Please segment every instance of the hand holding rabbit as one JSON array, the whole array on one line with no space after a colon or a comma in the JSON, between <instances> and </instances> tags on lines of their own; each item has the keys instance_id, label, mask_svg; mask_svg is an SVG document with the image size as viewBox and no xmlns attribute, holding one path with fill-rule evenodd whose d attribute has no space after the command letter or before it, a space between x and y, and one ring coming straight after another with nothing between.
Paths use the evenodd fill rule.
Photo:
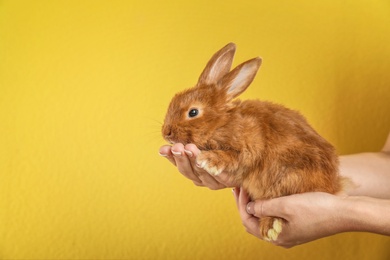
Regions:
<instances>
[{"instance_id":1,"label":"hand holding rabbit","mask_svg":"<svg viewBox=\"0 0 390 260\"><path fill-rule=\"evenodd\" d=\"M196 161L197 156L202 152L193 144L184 145L180 143L177 143L172 146L168 145L162 146L159 151L159 155L166 157L173 165L177 166L178 170L185 177L191 180L195 185L200 186L207 187L213 190L235 187L241 185L238 183L234 183L232 178L229 179L229 177L227 174L223 173L217 176L213 176L201 168L197 166Z\"/></svg>"}]
</instances>

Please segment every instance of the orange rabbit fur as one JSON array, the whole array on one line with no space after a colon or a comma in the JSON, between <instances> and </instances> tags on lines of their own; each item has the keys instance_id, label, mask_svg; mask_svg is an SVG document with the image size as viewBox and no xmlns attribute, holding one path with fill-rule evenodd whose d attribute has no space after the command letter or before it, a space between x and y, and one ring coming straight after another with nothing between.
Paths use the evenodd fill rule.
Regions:
<instances>
[{"instance_id":1,"label":"orange rabbit fur","mask_svg":"<svg viewBox=\"0 0 390 260\"><path fill-rule=\"evenodd\" d=\"M230 71L235 51L235 45L231 43L215 53L202 73L196 86L175 95L170 104L162 129L163 137L170 143L196 144L202 152L197 158L197 165L213 175L218 175L223 171L233 176L249 194L253 200L260 199L268 199L302 192L320 191L334 194L342 191L342 179L338 173L338 158L333 146L324 139L311 127L303 116L298 112L270 102L255 100L240 101L234 98L243 93L253 80L261 64L261 58L252 59L243 63ZM276 240L282 229L283 220L269 217L260 219L260 231L265 240Z\"/></svg>"}]
</instances>

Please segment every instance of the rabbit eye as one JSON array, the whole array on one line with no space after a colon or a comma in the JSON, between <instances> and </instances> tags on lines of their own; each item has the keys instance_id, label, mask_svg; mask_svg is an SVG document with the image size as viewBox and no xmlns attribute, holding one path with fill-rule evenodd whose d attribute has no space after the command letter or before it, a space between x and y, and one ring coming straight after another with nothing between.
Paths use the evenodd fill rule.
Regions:
<instances>
[{"instance_id":1,"label":"rabbit eye","mask_svg":"<svg viewBox=\"0 0 390 260\"><path fill-rule=\"evenodd\" d=\"M191 118L195 117L199 114L199 110L197 109L192 109L188 112L188 116Z\"/></svg>"}]
</instances>

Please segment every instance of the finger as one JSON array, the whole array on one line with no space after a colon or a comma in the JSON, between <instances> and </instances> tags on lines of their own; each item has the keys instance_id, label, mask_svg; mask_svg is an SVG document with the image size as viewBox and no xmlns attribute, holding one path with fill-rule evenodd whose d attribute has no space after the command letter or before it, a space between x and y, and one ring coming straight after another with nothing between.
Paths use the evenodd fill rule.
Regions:
<instances>
[{"instance_id":1,"label":"finger","mask_svg":"<svg viewBox=\"0 0 390 260\"><path fill-rule=\"evenodd\" d=\"M239 192L238 201L238 207L240 214L243 219L245 218L245 219L253 217L251 214L248 214L247 209L247 205L250 201L249 196L245 190L241 188Z\"/></svg>"},{"instance_id":2,"label":"finger","mask_svg":"<svg viewBox=\"0 0 390 260\"><path fill-rule=\"evenodd\" d=\"M259 219L250 214L247 213L246 208L246 207L250 200L248 194L242 189L240 189L238 197L238 207L240 216L242 220L242 222L245 227L247 232L259 238L261 238L260 234L259 223Z\"/></svg>"},{"instance_id":3,"label":"finger","mask_svg":"<svg viewBox=\"0 0 390 260\"><path fill-rule=\"evenodd\" d=\"M202 182L194 181L192 182L197 186L201 187L205 187L205 186Z\"/></svg>"},{"instance_id":4,"label":"finger","mask_svg":"<svg viewBox=\"0 0 390 260\"><path fill-rule=\"evenodd\" d=\"M186 146L185 144L184 150L190 159L191 162L195 164L195 160L197 156L198 156L201 151L199 150L195 144L187 144Z\"/></svg>"},{"instance_id":5,"label":"finger","mask_svg":"<svg viewBox=\"0 0 390 260\"><path fill-rule=\"evenodd\" d=\"M238 199L240 192L240 188L238 187L236 187L232 189L233 196L234 196L237 207L238 209Z\"/></svg>"},{"instance_id":6,"label":"finger","mask_svg":"<svg viewBox=\"0 0 390 260\"><path fill-rule=\"evenodd\" d=\"M159 154L164 157L168 159L172 164L176 166L176 162L174 158L173 159L173 154L171 152L171 146L169 145L166 145L162 146L159 150Z\"/></svg>"},{"instance_id":7,"label":"finger","mask_svg":"<svg viewBox=\"0 0 390 260\"><path fill-rule=\"evenodd\" d=\"M263 207L264 201L258 200L256 201L252 201L247 204L246 209L247 213L255 216L259 218L261 218L266 216L268 216L263 213Z\"/></svg>"},{"instance_id":8,"label":"finger","mask_svg":"<svg viewBox=\"0 0 390 260\"><path fill-rule=\"evenodd\" d=\"M175 143L171 148L171 152L175 161L177 167L180 173L189 179L198 183L202 181L195 175L193 168L189 159L187 155L184 151L184 145L180 143Z\"/></svg>"},{"instance_id":9,"label":"finger","mask_svg":"<svg viewBox=\"0 0 390 260\"><path fill-rule=\"evenodd\" d=\"M283 208L280 203L281 202L283 201L283 197L279 197L281 198L276 198L268 200L258 200L254 202L250 202L247 204L247 208L246 208L248 213L260 218L268 216L278 217L285 218L285 214L284 213Z\"/></svg>"},{"instance_id":10,"label":"finger","mask_svg":"<svg viewBox=\"0 0 390 260\"><path fill-rule=\"evenodd\" d=\"M212 190L216 190L225 188L227 187L223 184L219 182L212 176L207 172L200 168L199 167L197 171L196 169L197 175L197 177L201 180L203 184Z\"/></svg>"}]
</instances>

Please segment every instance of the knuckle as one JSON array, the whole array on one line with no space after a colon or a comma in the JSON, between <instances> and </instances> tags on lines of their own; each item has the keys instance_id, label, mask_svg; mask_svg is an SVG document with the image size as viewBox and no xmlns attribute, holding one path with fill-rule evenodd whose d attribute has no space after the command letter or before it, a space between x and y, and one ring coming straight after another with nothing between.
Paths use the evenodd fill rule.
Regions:
<instances>
[{"instance_id":1,"label":"knuckle","mask_svg":"<svg viewBox=\"0 0 390 260\"><path fill-rule=\"evenodd\" d=\"M287 242L289 241L285 241L282 239L278 239L274 241L271 242L276 246L281 247L282 247L287 249L293 247L294 245L290 243Z\"/></svg>"},{"instance_id":2,"label":"knuckle","mask_svg":"<svg viewBox=\"0 0 390 260\"><path fill-rule=\"evenodd\" d=\"M218 186L212 185L207 187L211 190L218 190L221 188Z\"/></svg>"},{"instance_id":3,"label":"knuckle","mask_svg":"<svg viewBox=\"0 0 390 260\"><path fill-rule=\"evenodd\" d=\"M198 186L199 187L204 187L205 185L203 183L195 181L193 181L194 185Z\"/></svg>"}]
</instances>

